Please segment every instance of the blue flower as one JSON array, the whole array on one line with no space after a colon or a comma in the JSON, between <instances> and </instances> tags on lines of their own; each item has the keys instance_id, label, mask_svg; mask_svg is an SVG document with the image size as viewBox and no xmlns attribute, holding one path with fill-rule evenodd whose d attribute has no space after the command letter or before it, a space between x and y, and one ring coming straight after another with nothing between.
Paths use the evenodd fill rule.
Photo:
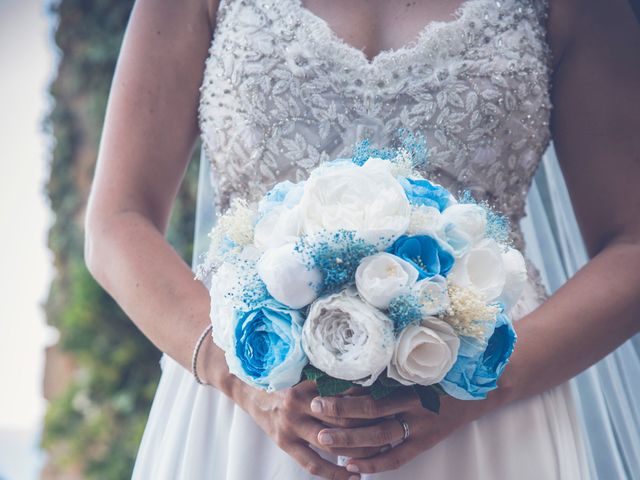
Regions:
<instances>
[{"instance_id":1,"label":"blue flower","mask_svg":"<svg viewBox=\"0 0 640 480\"><path fill-rule=\"evenodd\" d=\"M410 204L415 205L427 206L437 208L441 212L451 203L452 197L448 190L438 185L433 184L425 179L413 179L405 177L399 177L398 180L404 189Z\"/></svg>"},{"instance_id":2,"label":"blue flower","mask_svg":"<svg viewBox=\"0 0 640 480\"><path fill-rule=\"evenodd\" d=\"M481 341L474 338L462 336L457 360L440 384L448 394L458 399L464 400L485 399L488 392L496 388L498 379L506 366L513 351L517 336L512 324L508 317L504 313L497 314L495 325L490 334L488 341Z\"/></svg>"},{"instance_id":3,"label":"blue flower","mask_svg":"<svg viewBox=\"0 0 640 480\"><path fill-rule=\"evenodd\" d=\"M227 362L232 373L251 385L271 391L287 388L299 382L302 370L308 361L301 344L301 337L303 318L299 311L290 309L274 300L267 300L254 309L238 313L234 334L234 347L226 352Z\"/></svg>"},{"instance_id":4,"label":"blue flower","mask_svg":"<svg viewBox=\"0 0 640 480\"><path fill-rule=\"evenodd\" d=\"M419 273L418 279L420 280L438 275L446 276L454 265L454 257L448 250L444 249L436 239L427 235L422 235L408 236L404 235L397 239L394 243L387 251L409 262L415 266Z\"/></svg>"},{"instance_id":5,"label":"blue flower","mask_svg":"<svg viewBox=\"0 0 640 480\"><path fill-rule=\"evenodd\" d=\"M291 208L298 204L303 192L304 182L294 183L290 181L286 180L275 185L259 202L258 210L261 217L265 215L275 207L281 205Z\"/></svg>"}]
</instances>

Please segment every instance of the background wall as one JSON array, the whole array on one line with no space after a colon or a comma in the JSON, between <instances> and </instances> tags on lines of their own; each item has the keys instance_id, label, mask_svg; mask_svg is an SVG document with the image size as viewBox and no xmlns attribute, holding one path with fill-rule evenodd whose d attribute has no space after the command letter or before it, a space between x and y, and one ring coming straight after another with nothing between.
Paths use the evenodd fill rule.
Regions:
<instances>
[{"instance_id":1,"label":"background wall","mask_svg":"<svg viewBox=\"0 0 640 480\"><path fill-rule=\"evenodd\" d=\"M57 21L54 40L59 52L59 63L49 91L53 100L53 107L45 122L54 140L50 161L50 175L46 189L55 218L48 235L48 245L54 257L55 274L45 306L47 321L61 332L59 342L47 350L43 392L49 401L41 443L50 456L41 478L70 480L76 478L123 480L129 476L159 376L159 353L92 278L85 267L83 259L83 215L94 169L108 92L125 27L133 4L133 0L62 0L50 7L50 13ZM197 180L197 162L192 161L172 216L169 239L187 262L191 262L194 210Z\"/></svg>"}]
</instances>

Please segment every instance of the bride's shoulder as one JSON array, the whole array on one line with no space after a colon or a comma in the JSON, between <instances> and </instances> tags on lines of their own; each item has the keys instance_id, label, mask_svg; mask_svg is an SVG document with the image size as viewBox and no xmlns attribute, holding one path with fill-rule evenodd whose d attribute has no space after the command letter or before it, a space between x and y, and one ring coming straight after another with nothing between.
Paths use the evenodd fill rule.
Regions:
<instances>
[{"instance_id":1,"label":"bride's shoulder","mask_svg":"<svg viewBox=\"0 0 640 480\"><path fill-rule=\"evenodd\" d=\"M634 14L629 0L545 0L548 2L547 33L548 40L554 59L554 66L558 65L570 48L577 47L598 35L603 42L612 35L621 34L625 27L635 23Z\"/></svg>"},{"instance_id":2,"label":"bride's shoulder","mask_svg":"<svg viewBox=\"0 0 640 480\"><path fill-rule=\"evenodd\" d=\"M222 0L199 0L204 2L207 9L210 28L213 32L217 23L217 16L220 4Z\"/></svg>"}]
</instances>

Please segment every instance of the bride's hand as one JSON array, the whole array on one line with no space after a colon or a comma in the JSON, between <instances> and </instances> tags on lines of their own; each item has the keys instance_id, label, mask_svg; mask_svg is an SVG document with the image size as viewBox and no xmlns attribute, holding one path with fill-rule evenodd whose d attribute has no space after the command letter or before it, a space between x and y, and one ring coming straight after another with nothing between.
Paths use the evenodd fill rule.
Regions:
<instances>
[{"instance_id":1,"label":"bride's hand","mask_svg":"<svg viewBox=\"0 0 640 480\"><path fill-rule=\"evenodd\" d=\"M327 425L342 428L375 424L376 419L359 419L331 418L315 413L311 409L311 402L318 394L315 382L305 381L293 387L282 391L270 393L250 387L243 388L239 400L240 406L245 409L280 448L290 455L311 474L334 480L349 480L354 474L324 459L314 450L309 445L333 454L356 458L365 458L380 452L380 448L365 446L346 447L322 444L319 440L319 432L325 429Z\"/></svg>"},{"instance_id":2,"label":"bride's hand","mask_svg":"<svg viewBox=\"0 0 640 480\"><path fill-rule=\"evenodd\" d=\"M321 445L330 445L336 449L372 447L376 448L385 447L381 453L365 458L353 458L349 460L346 467L348 471L355 473L374 473L397 469L421 453L431 448L458 428L482 416L492 408L492 401L463 401L447 396L442 397L440 411L437 415L423 408L419 399L412 389L402 389L384 398L375 401L370 395L355 397L315 397L310 406L315 413L329 422L334 422L339 419L384 419L374 425L346 428L325 428L318 432L318 440ZM409 437L403 441L404 430L401 420L407 423L409 430ZM402 443L392 448L388 447L401 441Z\"/></svg>"}]
</instances>

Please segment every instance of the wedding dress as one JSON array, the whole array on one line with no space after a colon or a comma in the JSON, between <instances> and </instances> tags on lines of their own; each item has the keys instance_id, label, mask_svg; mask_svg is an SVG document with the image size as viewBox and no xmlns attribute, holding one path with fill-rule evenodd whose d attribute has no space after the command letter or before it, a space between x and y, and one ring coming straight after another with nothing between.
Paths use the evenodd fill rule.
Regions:
<instances>
[{"instance_id":1,"label":"wedding dress","mask_svg":"<svg viewBox=\"0 0 640 480\"><path fill-rule=\"evenodd\" d=\"M212 178L212 192L201 191L202 199L197 213L224 210L235 196L255 200L279 180L302 180L318 162L351 155L353 144L366 137L381 148L391 141L397 128L403 127L425 134L429 150L424 174L455 192L467 189L479 200L486 200L512 219L512 240L517 248L525 248L519 224L525 213L526 198L535 172L550 141L550 51L545 36L546 0L464 0L450 21L433 21L424 27L414 42L394 50L384 50L372 59L337 36L326 22L305 7L300 0L222 0L200 91L199 121L206 169L200 173L204 179ZM132 476L136 479L214 479L245 480L313 478L264 434L249 416L215 388L198 386L186 370L165 354L161 360L162 374ZM463 427L398 470L362 478L389 479L523 480L588 479L590 475L582 429L570 383L565 383L533 397L510 404ZM529 262L529 283L513 317L516 321L544 301L547 295L537 269ZM210 212L197 231L206 233L214 217ZM201 245L206 238L195 238Z\"/></svg>"}]
</instances>

